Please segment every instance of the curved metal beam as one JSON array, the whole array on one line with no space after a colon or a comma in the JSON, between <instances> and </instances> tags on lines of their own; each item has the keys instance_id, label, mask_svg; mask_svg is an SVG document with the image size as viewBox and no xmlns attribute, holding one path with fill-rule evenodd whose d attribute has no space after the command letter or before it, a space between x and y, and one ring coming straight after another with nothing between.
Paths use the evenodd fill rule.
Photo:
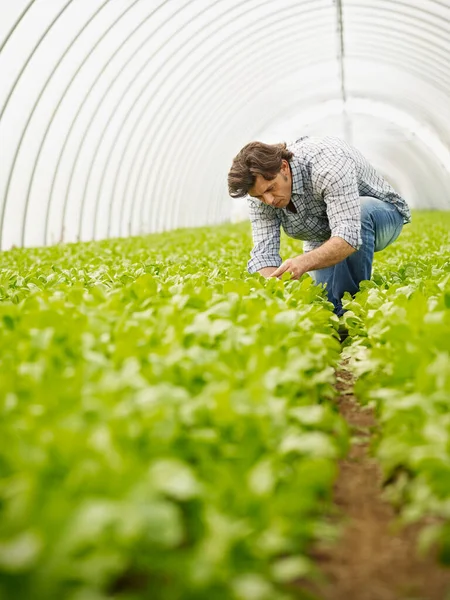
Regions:
<instances>
[{"instance_id":1,"label":"curved metal beam","mask_svg":"<svg viewBox=\"0 0 450 600\"><path fill-rule=\"evenodd\" d=\"M98 151L108 126L114 116L115 112L126 94L130 91L130 87L127 87L124 93L116 104L104 128L100 137L100 141L93 152L91 164L88 174L80 206L80 212L78 234L80 239L87 185L89 181ZM85 131L73 162L71 171L67 185L63 208L62 225L64 222L72 181L85 140L98 112L96 111L93 115ZM169 40L165 40L165 42L158 47L157 51L153 53L147 60L145 66L157 55L160 50L166 46ZM163 26L171 20L171 14L159 27ZM151 13L152 15L168 2L166 1ZM147 37L147 41L151 41L152 33ZM189 4L187 1L183 6L183 8ZM101 100L103 101L106 96L107 91ZM181 30L185 24L176 31ZM102 104L99 102L98 110ZM120 72L123 72L123 67ZM216 0L218 3L220 0ZM133 57L137 54L135 53ZM139 73L143 70L141 69ZM110 87L108 91L112 88Z\"/></svg>"},{"instance_id":2,"label":"curved metal beam","mask_svg":"<svg viewBox=\"0 0 450 600\"><path fill-rule=\"evenodd\" d=\"M52 28L56 23L60 17L74 0L68 0L66 3L49 25L41 36L31 52L13 83L8 94L5 102L0 110L0 120L1 120L8 105L11 97L26 68L33 57L36 51L45 38Z\"/></svg>"},{"instance_id":3,"label":"curved metal beam","mask_svg":"<svg viewBox=\"0 0 450 600\"><path fill-rule=\"evenodd\" d=\"M87 62L101 42L123 16L131 10L140 0L135 0L132 4L123 11L120 15L105 31L86 55L78 67L63 91L48 123L45 131L42 137L34 163L27 190L26 195L24 214L21 237L22 241L22 245L24 245L27 216L30 197L35 175L42 151L48 135L57 113L68 92L82 68ZM21 138L20 146L28 126L35 111L38 103L47 85L61 62L74 43L85 29L110 0L106 0L96 12L68 47L50 75L33 108ZM13 171L17 154L12 164L11 171ZM8 196L9 186L7 187L6 202Z\"/></svg>"},{"instance_id":4,"label":"curved metal beam","mask_svg":"<svg viewBox=\"0 0 450 600\"><path fill-rule=\"evenodd\" d=\"M47 206L44 236L44 245L48 240L48 224L54 188L62 159L69 140L78 118L87 102L93 90L100 80L101 76L105 73L107 68L123 47L128 43L131 38L147 21L171 0L164 0L164 2L155 9L154 8L142 22L136 27L132 31L115 50L103 67L99 75L95 80L87 92L73 119L66 135L65 139L54 173L50 189L49 198ZM97 115L102 102L122 73L127 67L132 59L141 49L152 35L151 33L125 63L110 83L107 89L101 97L93 114Z\"/></svg>"},{"instance_id":5,"label":"curved metal beam","mask_svg":"<svg viewBox=\"0 0 450 600\"><path fill-rule=\"evenodd\" d=\"M386 22L390 28L400 21L402 31L410 31L412 36L419 36L423 39L429 41L424 35L420 36L420 32L428 31L433 39L438 39L443 42L443 46L448 45L450 49L450 39L448 38L449 32L442 26L435 25L431 26L427 23L420 22L420 24L413 18L393 8L385 11L395 16L396 20L384 14L384 11L377 14L375 18L379 21L383 22L383 27L374 26L374 21L364 17L364 13L356 13L347 19L348 26L359 26L364 23L370 26L370 28L374 33L380 30L380 40L383 39L383 30ZM443 32L441 36L440 29ZM434 47L430 43L430 47Z\"/></svg>"},{"instance_id":6,"label":"curved metal beam","mask_svg":"<svg viewBox=\"0 0 450 600\"><path fill-rule=\"evenodd\" d=\"M392 32L396 40L404 40L408 45L411 50L420 48L428 56L432 59L433 63L437 61L441 65L448 68L449 56L442 52L441 52L439 47L434 49L429 45L420 43L426 38L415 34L413 40L410 35L404 34L403 30L397 28L392 26L386 26L384 31ZM358 32L361 36L361 42L363 42L369 38L375 43L383 40L383 35L378 36L370 27L366 27L367 23L362 23L358 25ZM450 71L447 70L447 73L450 79ZM417 41L421 41L418 45ZM354 37L355 40L359 38Z\"/></svg>"},{"instance_id":7,"label":"curved metal beam","mask_svg":"<svg viewBox=\"0 0 450 600\"><path fill-rule=\"evenodd\" d=\"M1 52L9 40L12 35L16 30L20 24L23 18L26 14L34 2L36 0L31 0L19 16L18 18L10 30L5 37L4 41L1 43L0 48L0 52Z\"/></svg>"},{"instance_id":8,"label":"curved metal beam","mask_svg":"<svg viewBox=\"0 0 450 600\"><path fill-rule=\"evenodd\" d=\"M159 173L160 166L152 162L150 166L146 170L145 183L141 186L143 191L143 199L140 204L141 222L143 221L143 213L145 205L145 194L148 194L150 190L155 197L165 197L166 193L166 188L164 184L164 177L158 176L154 188L148 185L149 178L154 173ZM262 81L267 74L269 65L272 69L279 69L277 75L283 75L292 71L292 64L286 71L279 68L283 63L282 61L273 63L270 59L272 52L272 47L269 51L261 53L260 56L264 56L268 55L265 65L257 70L252 70L252 76L254 79L252 90L248 95L250 99L254 94L255 89L254 84L259 79L257 77L260 73ZM189 97L190 103L195 105L197 109L197 113L202 114L202 108L208 105L208 101L223 89L227 87L227 82L215 88L210 85L206 94L202 89L198 88L193 96ZM176 118L170 124L170 128L166 135L170 135L174 129L176 133L174 139L182 141L173 143L179 150L179 154L182 154L183 143L187 138L187 131L189 128L183 120L182 113L177 113ZM220 104L215 104L215 112L208 121L204 121L205 125L217 121L216 114L222 114L223 107L229 105L229 98L225 98ZM191 159L193 160L194 153L186 148L186 152L187 160L185 164L185 171L189 172L191 170L188 165ZM183 177L178 172L169 181L175 188L177 183L183 181ZM249 61L245 61L241 60L238 65L239 69L234 73L245 72ZM322 64L330 61L328 60L321 60L313 63L304 63L307 67L313 64ZM245 107L245 102L242 102L243 96L241 96L238 111L241 107L242 103ZM229 109L236 111L236 104ZM164 215L161 214L159 221L163 221ZM149 145L153 142L158 140L151 138ZM142 165L141 171L144 172L145 162ZM229 61L225 59L225 63L229 67ZM233 70L231 68L226 68L225 72ZM164 205L169 211L171 206ZM143 178L143 174L139 174L139 179ZM200 135L196 140L201 140ZM294 24L293 28L295 31L296 27ZM200 96L197 103L196 98ZM288 30L285 24L284 29ZM312 32L311 37L315 37ZM182 108L188 109L188 106ZM137 198L137 195L132 197ZM162 224L160 223L157 228Z\"/></svg>"},{"instance_id":9,"label":"curved metal beam","mask_svg":"<svg viewBox=\"0 0 450 600\"><path fill-rule=\"evenodd\" d=\"M181 102L184 112L194 104L195 112L188 111L191 119L196 112L201 112L204 102L198 104L192 103L192 93L187 102L184 93L198 78L203 83L206 77L207 69L211 66L214 71L213 76L208 75L208 94L202 93L205 99L213 88L213 82L223 76L222 65L229 67L229 49L236 51L239 47L258 37L252 33L252 27L243 25L243 27L234 31L236 37L241 40L237 44L233 43L233 37L229 39L228 43L212 51L208 56L208 62L199 64L200 72L194 74L190 71L176 82L176 95L170 87L160 103L165 108L155 119L151 121L136 145L137 149L132 158L131 163L137 164L139 153L143 147L144 141L148 137L156 146L160 137L169 137L182 112L175 107ZM127 148L139 125L141 117L145 114L152 99L150 98L139 115L134 128L129 136L120 162L122 163ZM253 29L263 32L268 28L273 28L273 24L269 22L266 27L259 22L254 24ZM134 213L134 205L137 197L136 190L131 194L132 202L130 213ZM124 194L126 198L130 180L131 172L129 172ZM160 123L164 123L169 121L169 128L164 130L160 127ZM269 14L280 16L284 11L278 9ZM152 165L155 171L159 170L158 160ZM298 13L292 11L291 7L287 7L286 11L292 15ZM298 9L299 14L305 14L304 6ZM148 144L143 153L144 161L148 150ZM246 33L245 37L238 38L242 31ZM215 62L218 54L222 58L219 62ZM170 114L176 114L175 118L169 120ZM114 185L112 199L116 194L116 189ZM199 44L190 51L188 55L194 52ZM122 223L124 219L122 210L120 218ZM164 81L171 78L169 72ZM276 28L276 32L281 32L281 28ZM207 39L215 34L214 30ZM222 22L216 29L222 28ZM248 64L242 60L239 64ZM181 82L186 84L180 87ZM116 176L115 186L118 181ZM199 84L196 91L200 89Z\"/></svg>"},{"instance_id":10,"label":"curved metal beam","mask_svg":"<svg viewBox=\"0 0 450 600\"><path fill-rule=\"evenodd\" d=\"M73 47L81 35L95 18L108 3L109 0L104 0L103 4L96 11L88 20L72 40L67 47L54 67L46 80L37 97L23 129L19 141L10 169L5 195L5 207L8 200L10 186L17 159L20 152L25 135L39 103L55 73L68 53ZM21 238L21 245L24 245L25 228L26 224L31 186L37 164L37 158L35 160L30 181L30 185L27 192L24 209ZM65 96L64 92L50 120L50 124L53 122L56 112ZM40 150L46 138L45 134L41 141ZM89 58L93 50L91 50L88 54L85 60ZM1 230L0 232L0 247L1 245ZM73 82L73 78L69 85ZM48 130L50 125L46 128ZM80 67L77 72L81 69Z\"/></svg>"},{"instance_id":11,"label":"curved metal beam","mask_svg":"<svg viewBox=\"0 0 450 600\"><path fill-rule=\"evenodd\" d=\"M79 237L81 233L82 221L82 213L85 202L87 190L92 172L92 166L98 153L109 126L119 105L123 102L125 97L139 77L144 74L146 68L154 58L158 54L166 47L168 42L166 40L153 52L135 76L130 86L126 89L115 106L103 130L93 154L93 158L90 169L87 176L81 203L79 226ZM113 152L116 146L119 137L125 125L135 106L135 102L133 102L128 110L117 131L115 138L111 144L109 153L103 169L99 187L102 188L106 172ZM167 65L171 58L183 51L183 47L180 46L165 60L164 64L154 71L137 93L135 97L140 98L150 82L157 74L163 70L167 70ZM193 23L207 11L202 11L182 24L172 35L174 36L186 27L186 24ZM99 198L99 194L97 196L94 213L93 233L94 239L97 221ZM222 1L216 0L208 7L207 12ZM188 41L196 37L199 33L195 32L188 38ZM113 191L112 197L115 195Z\"/></svg>"},{"instance_id":12,"label":"curved metal beam","mask_svg":"<svg viewBox=\"0 0 450 600\"><path fill-rule=\"evenodd\" d=\"M199 146L205 143L205 137L215 137L223 124L229 121L229 113L223 111L223 112L218 111L220 116L218 118L213 116L210 121L205 122L197 142ZM184 173L192 170L192 161L193 163L192 153L185 153L188 159L184 166ZM389 60L390 57L381 60L377 57L376 62L381 62L398 67L398 65L395 60ZM409 69L404 69L402 65L403 70L407 71L416 76L421 76L421 71L417 71L415 68ZM184 176L182 173L178 173L178 181L183 180ZM234 104L229 108L234 108L236 104ZM369 59L373 60L373 55ZM368 61L369 58L365 57ZM171 182L173 185L173 180Z\"/></svg>"},{"instance_id":13,"label":"curved metal beam","mask_svg":"<svg viewBox=\"0 0 450 600\"><path fill-rule=\"evenodd\" d=\"M0 111L0 121L1 121L11 98L14 91L23 74L37 49L43 41L49 32L61 16L72 2L74 0L68 0L64 6L46 29L43 34L39 39L37 43L21 69L14 82ZM12 171L11 170L8 178L7 189L2 204L0 218L0 249L2 246L4 220L7 202L7 196L12 175ZM16 160L19 151L17 148L14 160Z\"/></svg>"},{"instance_id":14,"label":"curved metal beam","mask_svg":"<svg viewBox=\"0 0 450 600\"><path fill-rule=\"evenodd\" d=\"M412 13L420 13L420 15L425 15L430 16L438 21L438 24L432 26L445 31L445 28L442 24L442 19L435 13L429 10L425 5L421 6L415 6L406 0L396 0L394 5L390 0L377 0L378 5L375 9L375 5L369 6L353 2L350 0L346 0L346 6L358 9L365 11L372 9L381 13L385 12L393 14L397 16L401 19L406 19L416 21L420 24L419 29L423 22L422 16L416 18L410 14ZM403 6L405 11L397 10L398 6ZM449 7L440 3L436 3L448 9Z\"/></svg>"},{"instance_id":15,"label":"curved metal beam","mask_svg":"<svg viewBox=\"0 0 450 600\"><path fill-rule=\"evenodd\" d=\"M153 167L155 171L158 171L158 168L155 168L155 165L152 165L152 169ZM137 199L136 198L136 196L134 193L133 195L133 200ZM155 193L155 196L159 196L159 194L157 193ZM165 133L167 133L166 131ZM146 187L148 187L147 185Z\"/></svg>"}]
</instances>

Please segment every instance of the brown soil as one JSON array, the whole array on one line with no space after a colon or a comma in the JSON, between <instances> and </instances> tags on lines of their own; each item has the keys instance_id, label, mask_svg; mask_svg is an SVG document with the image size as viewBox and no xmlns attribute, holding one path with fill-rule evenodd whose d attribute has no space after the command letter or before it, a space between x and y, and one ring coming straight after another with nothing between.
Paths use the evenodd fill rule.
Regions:
<instances>
[{"instance_id":1,"label":"brown soil","mask_svg":"<svg viewBox=\"0 0 450 600\"><path fill-rule=\"evenodd\" d=\"M344 362L341 370L337 372L337 389L341 392L338 401L339 409L350 425L353 434L361 438L367 438L367 442L353 444L348 457L340 462L340 474L334 488L334 500L347 523L340 541L332 547L315 547L312 556L328 581L302 586L322 600L444 600L450 599L450 569L445 569L438 564L435 554L430 552L427 557L419 557L416 552L416 541L421 525L409 526L401 530L396 526L396 516L393 508L381 498L381 471L376 461L368 456L368 446L371 433L377 424L372 410L358 404L352 394L353 382L351 373L346 371Z\"/></svg>"}]
</instances>

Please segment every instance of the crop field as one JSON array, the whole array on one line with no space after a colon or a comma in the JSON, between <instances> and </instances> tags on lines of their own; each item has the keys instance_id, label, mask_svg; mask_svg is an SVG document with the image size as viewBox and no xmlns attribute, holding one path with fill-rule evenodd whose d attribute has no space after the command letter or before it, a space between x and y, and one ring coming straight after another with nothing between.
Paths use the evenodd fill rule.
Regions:
<instances>
[{"instance_id":1,"label":"crop field","mask_svg":"<svg viewBox=\"0 0 450 600\"><path fill-rule=\"evenodd\" d=\"M370 454L380 464L385 499L394 507L400 524L424 522L417 542L418 551L436 553L436 561L450 568L450 213L416 212L396 243L375 256L373 280L363 283L357 297L344 299L350 337L341 345L337 331L338 321L322 290L306 275L299 281L268 279L245 272L252 239L249 224L173 231L144 237L3 252L0 269L0 599L75 600L287 600L315 598L303 582L321 579L321 569L310 550L316 543L336 544L343 530L332 494L341 462L347 455L356 435L337 407L336 373L344 361L355 379L354 392L360 404L374 409L379 425L371 439ZM281 253L284 258L301 253L301 244L283 236Z\"/></svg>"}]
</instances>

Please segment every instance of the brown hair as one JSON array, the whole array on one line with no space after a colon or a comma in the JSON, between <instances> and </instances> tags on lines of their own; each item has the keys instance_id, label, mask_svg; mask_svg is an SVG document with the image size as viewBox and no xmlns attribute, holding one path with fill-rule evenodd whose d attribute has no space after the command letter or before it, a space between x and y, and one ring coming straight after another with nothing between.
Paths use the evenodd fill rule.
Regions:
<instances>
[{"instance_id":1,"label":"brown hair","mask_svg":"<svg viewBox=\"0 0 450 600\"><path fill-rule=\"evenodd\" d=\"M280 171L282 163L282 159L289 160L293 157L293 153L288 150L286 143L282 143L269 145L258 141L247 143L241 150L233 160L232 166L228 174L228 186L230 197L237 198L243 197L248 194L248 190L253 186L256 180L256 175L260 174L266 180L273 180Z\"/></svg>"}]
</instances>

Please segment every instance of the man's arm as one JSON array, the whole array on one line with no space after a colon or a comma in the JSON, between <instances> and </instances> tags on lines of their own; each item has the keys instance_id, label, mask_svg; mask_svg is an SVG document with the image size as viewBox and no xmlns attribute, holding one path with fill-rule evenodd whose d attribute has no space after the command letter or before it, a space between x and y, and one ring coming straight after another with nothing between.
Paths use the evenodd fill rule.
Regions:
<instances>
[{"instance_id":1,"label":"man's arm","mask_svg":"<svg viewBox=\"0 0 450 600\"><path fill-rule=\"evenodd\" d=\"M356 251L356 249L343 239L339 237L332 237L319 247L315 249L305 253L299 257L302 261L303 266L307 271L329 267L339 263Z\"/></svg>"},{"instance_id":2,"label":"man's arm","mask_svg":"<svg viewBox=\"0 0 450 600\"><path fill-rule=\"evenodd\" d=\"M327 215L331 232L331 236L329 240L314 250L286 261L271 275L277 277L287 271L292 274L292 278L297 279L310 270L320 269L335 265L360 248L362 243L361 234L360 203L358 184L355 165L352 159L344 155L335 155L324 150L317 158L317 163L312 172L312 181L314 189L321 194L326 204Z\"/></svg>"},{"instance_id":3,"label":"man's arm","mask_svg":"<svg viewBox=\"0 0 450 600\"><path fill-rule=\"evenodd\" d=\"M330 238L337 237L341 238L356 250L362 246L361 231L361 207L355 161L346 155L337 155L325 149L317 158L317 165L313 167L311 176L313 187L317 192L321 194L325 202L327 215L331 232Z\"/></svg>"},{"instance_id":4,"label":"man's arm","mask_svg":"<svg viewBox=\"0 0 450 600\"><path fill-rule=\"evenodd\" d=\"M253 248L251 252L251 256L247 266L249 274L260 272L264 277L268 277L282 262L279 252L280 248L280 219L276 213L275 209L262 203L258 200L248 199L250 221L252 226Z\"/></svg>"},{"instance_id":5,"label":"man's arm","mask_svg":"<svg viewBox=\"0 0 450 600\"><path fill-rule=\"evenodd\" d=\"M353 247L340 237L332 237L318 248L283 262L281 266L273 271L267 276L279 277L286 271L291 272L291 279L298 279L305 273L312 270L325 268L336 264L340 262L356 251Z\"/></svg>"}]
</instances>

